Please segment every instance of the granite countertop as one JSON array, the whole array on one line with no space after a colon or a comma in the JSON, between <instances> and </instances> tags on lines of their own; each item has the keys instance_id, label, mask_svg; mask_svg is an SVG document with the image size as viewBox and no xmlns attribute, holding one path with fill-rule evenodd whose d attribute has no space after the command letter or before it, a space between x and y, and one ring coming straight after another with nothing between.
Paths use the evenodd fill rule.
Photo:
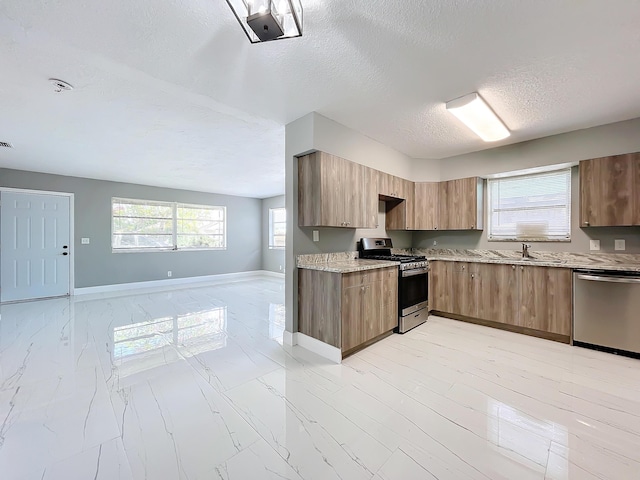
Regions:
<instances>
[{"instance_id":1,"label":"granite countertop","mask_svg":"<svg viewBox=\"0 0 640 480\"><path fill-rule=\"evenodd\" d=\"M358 259L358 252L340 252L338 253L299 255L297 258L296 267L304 269L318 270L335 273L348 273L388 267L398 266L400 262L362 259Z\"/></svg>"},{"instance_id":2,"label":"granite countertop","mask_svg":"<svg viewBox=\"0 0 640 480\"><path fill-rule=\"evenodd\" d=\"M311 263L306 263L302 262L297 265L298 268L315 270L337 273L347 273L397 266L401 264L398 262L360 259L351 259L353 260L334 261Z\"/></svg>"},{"instance_id":3,"label":"granite countertop","mask_svg":"<svg viewBox=\"0 0 640 480\"><path fill-rule=\"evenodd\" d=\"M532 259L528 260L522 259L520 252L513 250L462 250L440 249L393 249L393 253L402 254L424 255L429 261L453 261L475 263L483 263L582 269L594 269L610 271L640 273L640 254L601 254L536 251L531 253ZM297 256L297 267L300 268L339 273L347 273L399 265L399 262L358 259L358 252L347 252L301 255Z\"/></svg>"},{"instance_id":4,"label":"granite countertop","mask_svg":"<svg viewBox=\"0 0 640 480\"><path fill-rule=\"evenodd\" d=\"M416 254L426 255L427 260L434 261L438 260L477 263L506 264L513 265L536 266L552 267L576 269L594 269L640 273L640 256L631 254L583 254L571 253L531 252L532 259L523 259L517 251L485 251L479 250L465 251L429 250L415 251Z\"/></svg>"}]
</instances>

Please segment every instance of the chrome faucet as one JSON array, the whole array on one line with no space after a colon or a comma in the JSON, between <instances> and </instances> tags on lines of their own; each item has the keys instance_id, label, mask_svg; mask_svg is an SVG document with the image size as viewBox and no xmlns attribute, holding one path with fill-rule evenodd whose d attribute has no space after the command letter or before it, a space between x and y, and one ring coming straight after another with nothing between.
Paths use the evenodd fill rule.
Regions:
<instances>
[{"instance_id":1,"label":"chrome faucet","mask_svg":"<svg viewBox=\"0 0 640 480\"><path fill-rule=\"evenodd\" d=\"M531 256L529 252L529 248L532 246L529 244L523 243L522 246L522 258L531 258Z\"/></svg>"}]
</instances>

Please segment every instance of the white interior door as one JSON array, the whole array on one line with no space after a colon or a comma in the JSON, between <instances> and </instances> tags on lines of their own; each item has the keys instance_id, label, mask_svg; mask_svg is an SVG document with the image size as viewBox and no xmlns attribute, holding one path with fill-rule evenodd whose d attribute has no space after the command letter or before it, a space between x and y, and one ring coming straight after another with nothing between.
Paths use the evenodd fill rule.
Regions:
<instances>
[{"instance_id":1,"label":"white interior door","mask_svg":"<svg viewBox=\"0 0 640 480\"><path fill-rule=\"evenodd\" d=\"M3 190L0 194L0 265L1 269L0 290L0 301L4 302L49 297L70 295L70 197L61 195L24 193Z\"/></svg>"}]
</instances>

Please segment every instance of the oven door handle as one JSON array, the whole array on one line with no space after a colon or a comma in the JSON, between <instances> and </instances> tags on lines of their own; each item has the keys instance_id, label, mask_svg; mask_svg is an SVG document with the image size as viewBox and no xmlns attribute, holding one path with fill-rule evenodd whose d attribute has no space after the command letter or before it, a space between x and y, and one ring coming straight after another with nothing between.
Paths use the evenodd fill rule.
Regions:
<instances>
[{"instance_id":1,"label":"oven door handle","mask_svg":"<svg viewBox=\"0 0 640 480\"><path fill-rule=\"evenodd\" d=\"M418 275L427 274L429 270L429 267L424 267L420 268L407 270L402 271L402 277L409 277Z\"/></svg>"}]
</instances>

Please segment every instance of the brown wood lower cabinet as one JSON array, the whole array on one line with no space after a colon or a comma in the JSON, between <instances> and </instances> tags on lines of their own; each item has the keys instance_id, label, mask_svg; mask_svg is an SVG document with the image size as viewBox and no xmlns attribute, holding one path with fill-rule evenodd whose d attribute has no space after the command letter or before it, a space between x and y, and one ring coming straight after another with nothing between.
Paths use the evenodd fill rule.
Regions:
<instances>
[{"instance_id":1,"label":"brown wood lower cabinet","mask_svg":"<svg viewBox=\"0 0 640 480\"><path fill-rule=\"evenodd\" d=\"M570 269L556 267L524 266L444 261L432 261L430 265L430 309L436 311L496 326L566 342L569 342L571 331L572 301L571 297L572 275Z\"/></svg>"},{"instance_id":2,"label":"brown wood lower cabinet","mask_svg":"<svg viewBox=\"0 0 640 480\"><path fill-rule=\"evenodd\" d=\"M343 356L350 354L377 338L392 331L398 325L398 306L397 302L398 276L397 266L344 274L304 269L299 269L298 307L298 331L302 333L341 349Z\"/></svg>"}]
</instances>

